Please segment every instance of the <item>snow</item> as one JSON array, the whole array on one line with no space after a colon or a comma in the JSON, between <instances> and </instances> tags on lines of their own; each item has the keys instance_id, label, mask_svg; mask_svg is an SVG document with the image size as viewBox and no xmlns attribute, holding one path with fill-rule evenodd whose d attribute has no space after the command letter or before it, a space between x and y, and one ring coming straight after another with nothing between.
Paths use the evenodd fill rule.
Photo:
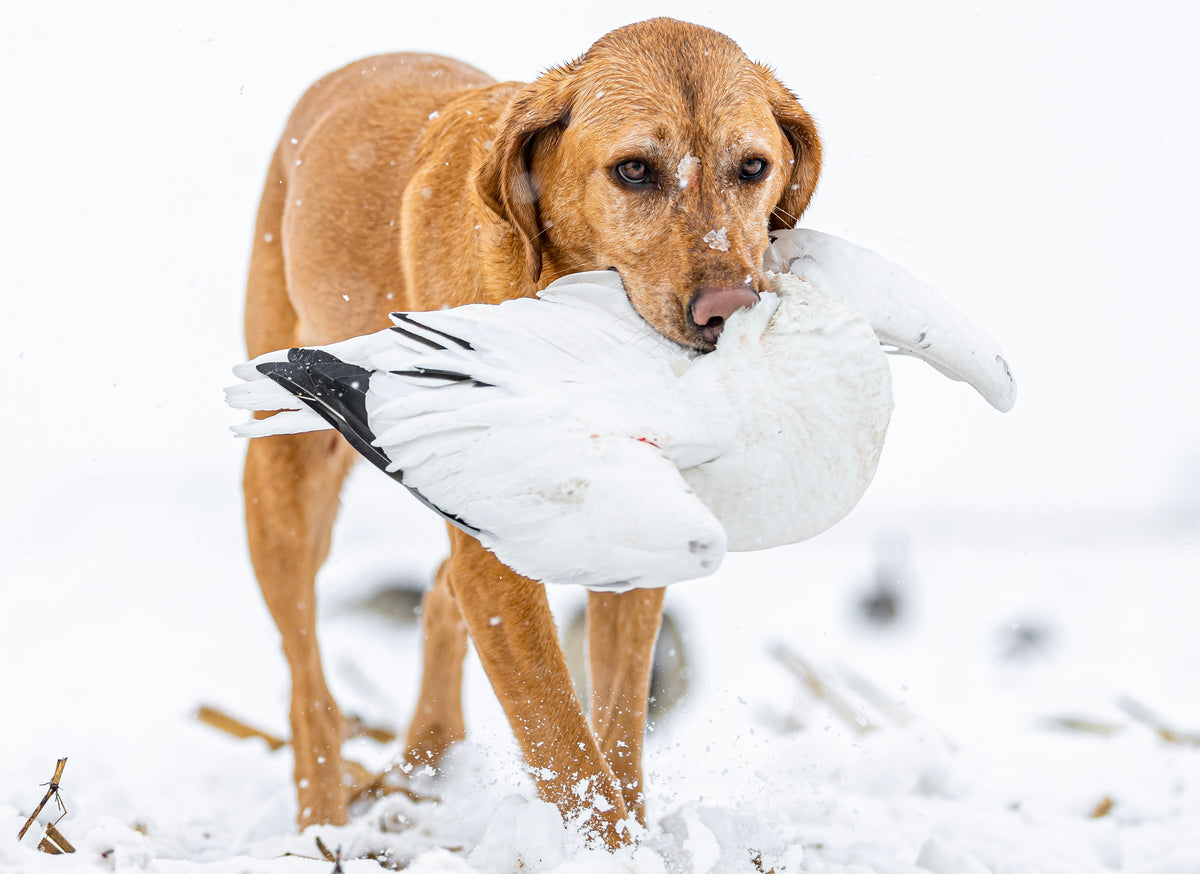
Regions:
<instances>
[{"instance_id":1,"label":"snow","mask_svg":"<svg viewBox=\"0 0 1200 874\"><path fill-rule=\"evenodd\" d=\"M1188 620L1196 615L1195 555L1162 531L1132 530L1099 549L1035 518L1008 530L1021 551L983 536L952 533L935 513L906 518L910 570L903 583L900 618L890 626L868 624L854 606L876 569L869 537L895 520L857 513L823 539L771 552L732 556L716 578L671 588L667 604L683 631L692 684L680 707L660 718L648 738L649 827L637 846L611 859L559 824L554 809L536 800L477 664L467 675L470 742L453 753L444 774L417 782L441 802L420 804L397 795L358 811L351 826L293 835L289 757L256 741L236 741L188 718L197 703L209 701L275 733L285 733L286 688L271 629L236 548L235 496L188 502L187 473L174 471L181 495L163 506L149 484L120 513L154 545L135 574L110 559L66 612L56 600L78 572L78 555L32 555L14 565L15 579L47 579L48 590L20 592L13 607L28 621L8 636L37 665L10 680L22 718L5 722L6 743L23 754L3 759L0 863L21 871L108 870L114 859L153 871L298 871L288 852L315 856L315 833L347 858L384 850L424 871L504 871L523 863L539 871L752 871L751 851L777 870L848 872L989 871L1186 870L1197 861L1192 828L1200 811L1200 755L1195 747L1164 742L1120 709L1119 694L1135 695L1186 727L1197 724L1195 698L1187 694L1198 652ZM334 688L347 709L401 726L415 687L416 628L362 609L366 594L396 580L383 510L403 491L365 467L357 472L324 593L322 640ZM80 851L70 860L52 860L13 838L59 755L70 755L62 788L70 813L59 825ZM859 717L848 721L808 693L768 650L780 644L804 656ZM406 501L393 522L420 544L438 537L422 509ZM1048 729L1046 718L1073 715L1122 726L1109 737ZM441 552L436 543L403 552L400 580L419 579ZM1046 641L1010 654L1016 621L1048 629ZM374 767L397 750L358 740L347 749ZM177 527L196 532L185 568L172 556ZM582 600L563 596L555 605L568 618ZM880 689L881 702L862 696L860 678ZM1113 812L1099 820L1089 815L1106 796ZM726 594L754 584L753 596L731 601ZM168 577L178 594L160 593Z\"/></svg>"},{"instance_id":2,"label":"snow","mask_svg":"<svg viewBox=\"0 0 1200 874\"><path fill-rule=\"evenodd\" d=\"M727 232L727 228L723 227L719 229L714 229L707 232L702 238L709 248L720 251L728 251L730 247Z\"/></svg>"},{"instance_id":3,"label":"snow","mask_svg":"<svg viewBox=\"0 0 1200 874\"><path fill-rule=\"evenodd\" d=\"M660 10L722 29L774 67L820 122L826 170L806 222L867 245L931 283L1001 342L1023 384L1020 404L1004 417L916 362L895 361L896 412L877 478L857 511L809 544L729 558L717 576L668 591L692 673L684 702L657 720L647 746L650 824L637 845L612 856L586 845L533 796L498 708L474 660L466 677L469 738L438 777L419 776L440 804L391 797L357 813L347 828L315 830L352 873L378 870L362 853L388 849L412 871L672 872L758 870L832 872L1194 872L1200 870L1200 749L1160 739L1125 698L1157 712L1179 732L1200 729L1195 618L1200 612L1200 404L1196 404L1194 349L1199 123L1189 111L1200 11L1188 3L1148 2L1131 20L1120 6L1018 3L773 6L747 17L718 4L662 3ZM0 724L0 871L30 872L145 870L170 874L331 871L317 856L313 833L294 835L289 755L222 735L190 718L199 703L211 703L277 734L286 733L287 681L275 634L254 586L240 531L239 455L220 390L240 359L240 294L261 177L289 107L307 82L353 58L401 46L451 53L505 78L530 78L646 8L617 1L585 16L531 3L516 30L504 4L414 12L403 4L362 3L330 17L323 6L139 5L15 8L0 35L0 66L9 87L0 330L8 393L1 517L5 715ZM375 471L356 471L321 590L323 649L335 694L348 710L403 729L417 680L416 629L361 608L368 595L394 584L424 586L444 551L442 527ZM69 756L61 791L70 812L58 826L79 852L55 859L14 838L62 756ZM863 732L815 697L769 652L778 643L801 656L877 730ZM862 620L858 604L887 564L905 568L899 619L884 627ZM1047 720L1065 715L1116 727L1109 736L1053 728ZM356 740L347 752L377 767L396 750ZM565 625L579 603L566 591L556 604Z\"/></svg>"},{"instance_id":4,"label":"snow","mask_svg":"<svg viewBox=\"0 0 1200 874\"><path fill-rule=\"evenodd\" d=\"M699 158L688 153L679 162L676 173L677 177L677 184L680 189L685 189L689 187L695 179L700 170L701 162Z\"/></svg>"}]
</instances>

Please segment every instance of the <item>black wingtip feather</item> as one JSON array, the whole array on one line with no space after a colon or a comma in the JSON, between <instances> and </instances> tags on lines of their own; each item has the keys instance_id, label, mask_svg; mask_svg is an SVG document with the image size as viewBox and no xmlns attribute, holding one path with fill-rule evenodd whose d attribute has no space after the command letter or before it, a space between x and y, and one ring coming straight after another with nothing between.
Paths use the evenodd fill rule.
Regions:
<instances>
[{"instance_id":1,"label":"black wingtip feather","mask_svg":"<svg viewBox=\"0 0 1200 874\"><path fill-rule=\"evenodd\" d=\"M416 320L408 313L399 312L391 314L392 318L406 323L427 332L434 334L452 342L468 351L474 351L473 345L468 341L439 329L431 327ZM433 347L444 349L445 347L437 344L429 338L415 335L411 332L397 326L393 329Z\"/></svg>"},{"instance_id":2,"label":"black wingtip feather","mask_svg":"<svg viewBox=\"0 0 1200 874\"><path fill-rule=\"evenodd\" d=\"M388 372L394 375L413 378L436 379L456 383L468 383L474 386L486 388L494 387L494 385L480 380L462 372L442 369L419 367L408 370L393 370Z\"/></svg>"},{"instance_id":3,"label":"black wingtip feather","mask_svg":"<svg viewBox=\"0 0 1200 874\"><path fill-rule=\"evenodd\" d=\"M371 371L340 359L324 350L301 348L288 349L288 362L264 362L257 365L258 370L291 393L324 419L345 438L357 452L407 488L422 503L467 533L477 537L485 532L433 504L421 493L404 482L403 471L388 471L391 460L373 443L376 436L369 425L366 406L366 393L369 389Z\"/></svg>"}]
</instances>

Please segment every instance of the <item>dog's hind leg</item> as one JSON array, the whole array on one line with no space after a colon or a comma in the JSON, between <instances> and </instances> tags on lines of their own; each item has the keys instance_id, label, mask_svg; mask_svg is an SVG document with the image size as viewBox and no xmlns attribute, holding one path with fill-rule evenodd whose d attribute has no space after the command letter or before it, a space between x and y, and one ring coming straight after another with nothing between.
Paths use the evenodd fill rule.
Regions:
<instances>
[{"instance_id":1,"label":"dog's hind leg","mask_svg":"<svg viewBox=\"0 0 1200 874\"><path fill-rule=\"evenodd\" d=\"M343 731L342 718L325 682L316 635L315 577L328 552L340 488L355 454L337 433L321 432L254 439L248 447L243 483L250 556L267 606L280 632L292 682L290 715L299 806L298 825L345 822L347 799L340 748ZM246 318L247 345L251 356L296 343L297 319L287 295L280 235L285 189L278 151L269 173L259 213L248 283Z\"/></svg>"},{"instance_id":2,"label":"dog's hind leg","mask_svg":"<svg viewBox=\"0 0 1200 874\"><path fill-rule=\"evenodd\" d=\"M423 671L418 702L407 732L405 744L405 760L411 766L436 765L448 747L465 736L462 708L462 687L463 661L467 646L467 630L449 581L450 563L448 559L441 566L432 589L426 593L422 601L423 649Z\"/></svg>"},{"instance_id":3,"label":"dog's hind leg","mask_svg":"<svg viewBox=\"0 0 1200 874\"><path fill-rule=\"evenodd\" d=\"M660 626L665 588L632 590L623 594L588 593L588 636L590 707L592 723L602 751L619 782L628 810L645 824L642 753L655 640Z\"/></svg>"},{"instance_id":4,"label":"dog's hind leg","mask_svg":"<svg viewBox=\"0 0 1200 874\"><path fill-rule=\"evenodd\" d=\"M298 823L301 828L314 823L345 823L347 799L340 748L343 736L343 720L325 681L316 634L315 577L328 552L341 484L355 457L339 435L327 432L255 439L249 446L244 477L247 528L251 558L266 604L279 630L292 682L290 717L298 799Z\"/></svg>"},{"instance_id":5,"label":"dog's hind leg","mask_svg":"<svg viewBox=\"0 0 1200 874\"><path fill-rule=\"evenodd\" d=\"M514 573L468 534L451 529L450 582L477 653L512 728L542 799L555 804L568 821L584 820L584 827L611 847L621 846L630 839L622 824L627 816L623 796L590 728L574 690L543 585Z\"/></svg>"}]
</instances>

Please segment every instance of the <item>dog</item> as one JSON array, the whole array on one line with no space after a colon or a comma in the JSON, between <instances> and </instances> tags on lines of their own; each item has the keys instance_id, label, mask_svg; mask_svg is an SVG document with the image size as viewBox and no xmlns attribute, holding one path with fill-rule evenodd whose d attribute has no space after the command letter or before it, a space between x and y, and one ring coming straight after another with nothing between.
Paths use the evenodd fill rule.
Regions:
<instances>
[{"instance_id":1,"label":"dog","mask_svg":"<svg viewBox=\"0 0 1200 874\"><path fill-rule=\"evenodd\" d=\"M727 317L754 302L766 282L762 266L769 230L793 226L811 199L820 172L821 147L814 121L769 69L749 60L731 39L701 26L657 18L618 29L600 39L582 56L527 83L499 82L459 60L420 54L388 54L356 62L317 81L298 102L274 153L258 213L248 281L244 331L250 356L290 346L324 344L387 327L389 314L530 296L567 273L617 270L636 310L663 336L701 352L712 351ZM521 748L540 795L613 848L628 841L627 820L645 821L641 756L653 646L662 615L662 589L589 595L590 721L575 693L543 587L511 571L467 534L449 525L451 549L423 603L423 676L404 747L407 762L434 764L464 732L461 702L462 664L469 634ZM348 794L340 751L344 721L324 679L316 631L315 575L327 555L341 487L356 453L334 432L255 439L249 446L243 479L251 563L281 637L292 680L290 716L300 825L346 822Z\"/></svg>"}]
</instances>

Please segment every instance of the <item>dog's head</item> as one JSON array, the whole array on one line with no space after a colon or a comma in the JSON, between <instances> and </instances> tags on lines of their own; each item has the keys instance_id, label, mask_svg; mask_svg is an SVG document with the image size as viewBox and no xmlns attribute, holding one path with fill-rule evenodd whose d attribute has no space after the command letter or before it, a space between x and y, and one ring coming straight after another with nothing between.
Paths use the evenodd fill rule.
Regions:
<instances>
[{"instance_id":1,"label":"dog's head","mask_svg":"<svg viewBox=\"0 0 1200 874\"><path fill-rule=\"evenodd\" d=\"M735 309L752 304L766 284L761 265L770 229L793 226L811 198L820 170L820 143L814 123L796 99L766 68L749 60L732 40L708 28L657 18L613 31L573 63L549 71L518 94L504 115L477 180L480 196L524 239L528 270L537 288L569 273L598 269L617 269L635 308L656 330L674 341L705 351L712 348L725 320Z\"/></svg>"}]
</instances>

